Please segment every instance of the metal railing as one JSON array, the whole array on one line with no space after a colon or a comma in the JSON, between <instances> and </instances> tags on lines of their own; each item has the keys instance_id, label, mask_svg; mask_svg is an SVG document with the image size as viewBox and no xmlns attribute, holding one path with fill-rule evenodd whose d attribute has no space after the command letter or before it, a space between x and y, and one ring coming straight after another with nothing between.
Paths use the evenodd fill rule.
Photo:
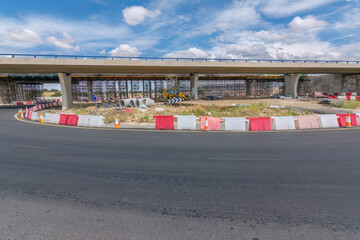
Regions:
<instances>
[{"instance_id":1,"label":"metal railing","mask_svg":"<svg viewBox=\"0 0 360 240\"><path fill-rule=\"evenodd\" d=\"M84 56L78 55L56 55L34 54L8 54L0 53L0 57L19 58L23 57L24 58L39 58L62 59L91 59L120 60L143 60L148 61L146 60L167 61L192 61L201 62L199 61L206 62L251 62L280 63L335 63L352 63L359 64L360 61L333 60L288 60L266 59L229 59L207 58L178 58L156 57L131 57L109 56L96 56L82 55Z\"/></svg>"}]
</instances>

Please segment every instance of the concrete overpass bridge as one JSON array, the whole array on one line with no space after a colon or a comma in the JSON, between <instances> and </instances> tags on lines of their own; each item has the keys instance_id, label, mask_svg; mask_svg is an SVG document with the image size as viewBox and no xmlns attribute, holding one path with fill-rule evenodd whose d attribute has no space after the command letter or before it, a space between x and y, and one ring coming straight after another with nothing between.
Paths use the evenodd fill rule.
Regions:
<instances>
[{"instance_id":1,"label":"concrete overpass bridge","mask_svg":"<svg viewBox=\"0 0 360 240\"><path fill-rule=\"evenodd\" d=\"M63 94L63 108L68 108L72 106L71 85L72 74L177 74L189 74L190 78L191 88L194 93L193 99L198 99L198 86L199 74L284 74L285 82L285 95L295 97L297 96L297 86L299 78L301 74L360 74L360 61L337 61L315 60L262 60L240 59L213 59L191 58L160 58L138 57L125 57L91 56L57 55L4 54L0 54L0 73L29 73L46 74L57 73L59 78Z\"/></svg>"}]
</instances>

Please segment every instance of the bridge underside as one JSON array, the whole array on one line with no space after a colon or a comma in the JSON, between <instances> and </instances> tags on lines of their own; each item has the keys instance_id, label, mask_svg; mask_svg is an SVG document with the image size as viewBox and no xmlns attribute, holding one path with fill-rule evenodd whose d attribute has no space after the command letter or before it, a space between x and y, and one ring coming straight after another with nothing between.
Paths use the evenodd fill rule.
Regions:
<instances>
[{"instance_id":1,"label":"bridge underside","mask_svg":"<svg viewBox=\"0 0 360 240\"><path fill-rule=\"evenodd\" d=\"M145 60L116 60L106 59L102 60L96 59L63 59L41 58L0 58L0 73L29 73L44 74L49 73L51 74L58 73L63 93L66 96L71 96L71 79L79 73L84 74L183 74L188 76L190 80L191 90L191 94L195 100L198 98L198 90L199 74L284 74L285 84L285 92L286 96L297 97L297 85L300 77L300 73L313 74L356 74L360 73L360 66L358 62L348 62L286 61L237 61L233 60L219 61L209 59L205 61L193 60ZM72 107L72 102L69 97L65 97L69 100L64 104L64 108Z\"/></svg>"}]
</instances>

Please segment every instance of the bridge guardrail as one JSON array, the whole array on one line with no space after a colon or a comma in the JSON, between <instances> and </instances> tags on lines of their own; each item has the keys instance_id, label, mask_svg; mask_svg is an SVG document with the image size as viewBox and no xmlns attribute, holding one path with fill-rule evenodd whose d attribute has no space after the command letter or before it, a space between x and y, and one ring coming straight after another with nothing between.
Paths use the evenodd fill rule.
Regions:
<instances>
[{"instance_id":1,"label":"bridge guardrail","mask_svg":"<svg viewBox=\"0 0 360 240\"><path fill-rule=\"evenodd\" d=\"M102 60L100 59L107 60L143 60L148 61L152 60L157 61L191 61L202 62L200 61L207 62L252 62L283 63L348 63L352 63L359 64L360 60L358 61L333 60L289 60L283 59L285 60L277 59L230 59L208 58L177 58L155 57L132 57L110 56L98 56L82 55L84 56L78 55L55 55L33 54L8 54L0 53L0 57L17 58L39 58L62 59L89 59Z\"/></svg>"}]
</instances>

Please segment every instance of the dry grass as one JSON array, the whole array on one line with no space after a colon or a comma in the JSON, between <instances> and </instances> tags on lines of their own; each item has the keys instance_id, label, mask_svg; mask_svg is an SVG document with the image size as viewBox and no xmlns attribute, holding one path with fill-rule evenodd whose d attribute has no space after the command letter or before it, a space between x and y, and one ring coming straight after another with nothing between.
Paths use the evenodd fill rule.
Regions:
<instances>
[{"instance_id":1,"label":"dry grass","mask_svg":"<svg viewBox=\"0 0 360 240\"><path fill-rule=\"evenodd\" d=\"M105 124L113 123L115 120L116 115L120 122L127 123L155 123L153 116L161 116L172 115L170 116L181 115L209 116L216 117L259 117L282 116L295 116L303 114L313 114L309 111L303 112L289 108L279 109L281 108L273 109L269 108L263 101L259 103L253 103L247 106L217 106L213 105L203 106L173 106L159 105L151 107L145 110L137 109L131 109L132 111L128 113L124 111L111 109L106 111L102 108L99 108L97 115L103 115ZM95 106L77 106L73 108L65 111L57 111L58 113L84 115L87 115L96 110ZM162 107L163 111L157 111L155 110Z\"/></svg>"},{"instance_id":2,"label":"dry grass","mask_svg":"<svg viewBox=\"0 0 360 240\"><path fill-rule=\"evenodd\" d=\"M350 109L355 109L360 108L360 103L359 101L355 101L348 100L344 101L343 101L336 104L332 104L332 106L339 108Z\"/></svg>"}]
</instances>

